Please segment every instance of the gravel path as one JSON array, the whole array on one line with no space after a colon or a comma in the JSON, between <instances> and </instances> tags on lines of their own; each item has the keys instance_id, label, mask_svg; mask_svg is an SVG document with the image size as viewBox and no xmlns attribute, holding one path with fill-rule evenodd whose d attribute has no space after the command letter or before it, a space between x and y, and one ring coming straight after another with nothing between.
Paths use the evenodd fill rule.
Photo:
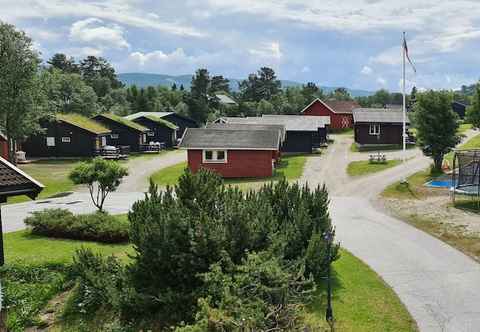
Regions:
<instances>
[{"instance_id":1,"label":"gravel path","mask_svg":"<svg viewBox=\"0 0 480 332\"><path fill-rule=\"evenodd\" d=\"M151 158L135 158L128 162L129 175L123 179L121 184L116 192L138 192L147 191L149 184L149 177L155 172L163 168L177 164L186 160L186 152L182 150L177 150L173 151L170 151Z\"/></svg>"},{"instance_id":2,"label":"gravel path","mask_svg":"<svg viewBox=\"0 0 480 332\"><path fill-rule=\"evenodd\" d=\"M309 158L301 181L315 185L325 183L329 189L331 196L331 215L336 228L336 235L342 246L364 261L378 273L396 292L416 321L421 331L475 332L479 330L480 322L480 295L478 291L480 287L480 266L470 258L437 239L389 215L373 204L379 193L387 186L429 166L431 161L415 149L408 151L410 159L405 164L372 175L356 178L349 177L346 173L346 167L350 161L368 159L368 153L360 156L349 151L352 139L344 136L338 136L332 146L321 156ZM386 152L388 159L401 158L400 152ZM476 133L468 133L467 139L471 137Z\"/></svg>"}]
</instances>

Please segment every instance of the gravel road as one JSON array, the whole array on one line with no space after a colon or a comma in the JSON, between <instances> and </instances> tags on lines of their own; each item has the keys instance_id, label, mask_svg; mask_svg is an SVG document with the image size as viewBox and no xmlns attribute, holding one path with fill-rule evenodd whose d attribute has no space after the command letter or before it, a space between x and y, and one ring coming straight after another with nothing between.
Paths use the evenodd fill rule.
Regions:
<instances>
[{"instance_id":1,"label":"gravel road","mask_svg":"<svg viewBox=\"0 0 480 332\"><path fill-rule=\"evenodd\" d=\"M471 332L479 331L480 321L480 265L465 255L435 238L389 215L373 204L379 193L387 186L429 166L431 161L415 149L408 151L409 160L404 164L372 175L356 178L349 177L346 173L346 167L350 161L367 159L369 154L359 154L350 152L351 138L344 136L336 136L334 142L323 155L309 158L301 181L314 185L325 183L330 191L332 220L336 228L336 235L342 246L364 261L378 273L394 290L417 322L421 331ZM401 158L398 152L386 152L388 159ZM475 133L469 132L466 139L472 137Z\"/></svg>"}]
</instances>

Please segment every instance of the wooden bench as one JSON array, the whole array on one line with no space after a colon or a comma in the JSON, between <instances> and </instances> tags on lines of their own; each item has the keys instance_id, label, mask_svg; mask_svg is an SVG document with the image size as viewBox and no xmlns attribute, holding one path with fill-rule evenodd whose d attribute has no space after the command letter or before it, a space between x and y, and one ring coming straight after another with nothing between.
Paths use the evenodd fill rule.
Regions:
<instances>
[{"instance_id":1,"label":"wooden bench","mask_svg":"<svg viewBox=\"0 0 480 332\"><path fill-rule=\"evenodd\" d=\"M382 164L387 162L386 156L385 154L377 153L378 154L373 154L369 155L369 163L376 163L376 164L380 163Z\"/></svg>"}]
</instances>

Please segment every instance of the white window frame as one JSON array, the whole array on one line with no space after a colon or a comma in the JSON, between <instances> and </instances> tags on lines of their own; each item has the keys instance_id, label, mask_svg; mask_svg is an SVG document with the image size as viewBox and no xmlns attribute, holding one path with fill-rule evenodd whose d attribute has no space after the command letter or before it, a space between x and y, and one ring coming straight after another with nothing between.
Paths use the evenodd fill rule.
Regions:
<instances>
[{"instance_id":1,"label":"white window frame","mask_svg":"<svg viewBox=\"0 0 480 332\"><path fill-rule=\"evenodd\" d=\"M381 127L380 124L370 124L369 127L369 134L372 135L376 136L380 135L381 131Z\"/></svg>"},{"instance_id":2,"label":"white window frame","mask_svg":"<svg viewBox=\"0 0 480 332\"><path fill-rule=\"evenodd\" d=\"M64 143L71 143L71 137L61 137L61 142Z\"/></svg>"},{"instance_id":3,"label":"white window frame","mask_svg":"<svg viewBox=\"0 0 480 332\"><path fill-rule=\"evenodd\" d=\"M227 163L228 161L228 157L227 150L214 150L208 149L202 151L202 162L205 163ZM207 150L212 152L212 158L211 160L207 160L206 155ZM224 152L224 159L218 159L218 152Z\"/></svg>"},{"instance_id":4,"label":"white window frame","mask_svg":"<svg viewBox=\"0 0 480 332\"><path fill-rule=\"evenodd\" d=\"M150 138L151 137L155 136L155 132L151 131L147 132L147 134Z\"/></svg>"},{"instance_id":5,"label":"white window frame","mask_svg":"<svg viewBox=\"0 0 480 332\"><path fill-rule=\"evenodd\" d=\"M119 134L112 134L110 135L111 139L119 139Z\"/></svg>"},{"instance_id":6,"label":"white window frame","mask_svg":"<svg viewBox=\"0 0 480 332\"><path fill-rule=\"evenodd\" d=\"M55 142L55 137L48 136L50 137L46 137L46 143L47 147L54 147L56 145Z\"/></svg>"}]
</instances>

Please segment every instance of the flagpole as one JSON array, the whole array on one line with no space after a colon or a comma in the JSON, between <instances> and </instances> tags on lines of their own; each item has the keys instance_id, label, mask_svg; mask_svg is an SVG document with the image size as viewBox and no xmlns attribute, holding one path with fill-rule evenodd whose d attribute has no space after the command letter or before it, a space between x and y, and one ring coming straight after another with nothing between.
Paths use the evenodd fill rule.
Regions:
<instances>
[{"instance_id":1,"label":"flagpole","mask_svg":"<svg viewBox=\"0 0 480 332\"><path fill-rule=\"evenodd\" d=\"M405 165L406 159L406 90L406 75L405 71L406 61L405 59L406 55L406 44L405 46L406 41L405 32L403 32L402 53L402 74L403 79L402 82L403 104L402 108L403 112L403 119L402 142L403 148L402 159L403 165ZM403 181L403 183L407 183L406 176L404 176Z\"/></svg>"}]
</instances>

